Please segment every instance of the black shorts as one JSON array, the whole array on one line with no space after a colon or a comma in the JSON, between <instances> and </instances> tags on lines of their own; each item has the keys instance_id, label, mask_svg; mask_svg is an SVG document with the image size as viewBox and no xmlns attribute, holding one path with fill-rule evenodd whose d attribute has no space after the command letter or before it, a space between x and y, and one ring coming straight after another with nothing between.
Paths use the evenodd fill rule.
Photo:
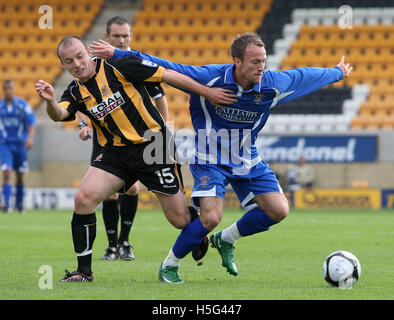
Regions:
<instances>
[{"instance_id":1,"label":"black shorts","mask_svg":"<svg viewBox=\"0 0 394 320\"><path fill-rule=\"evenodd\" d=\"M124 186L124 190L119 190L119 192L125 192L138 180L147 187L149 191L171 195L175 194L179 191L180 185L183 189L183 180L180 169L181 167L172 157L163 155L163 159L153 163L147 163L144 159L144 151L149 143L144 143L121 147L107 146L99 148L94 148L96 152L92 157L91 166L99 168L107 172L114 174L125 182ZM98 155L97 151L102 151Z\"/></svg>"}]
</instances>

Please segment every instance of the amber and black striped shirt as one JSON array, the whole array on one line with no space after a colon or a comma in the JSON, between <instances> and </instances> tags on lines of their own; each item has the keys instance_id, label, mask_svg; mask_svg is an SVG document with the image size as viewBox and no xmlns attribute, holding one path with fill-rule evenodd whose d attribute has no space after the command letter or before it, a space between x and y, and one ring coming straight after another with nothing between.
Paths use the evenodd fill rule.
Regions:
<instances>
[{"instance_id":1,"label":"amber and black striped shirt","mask_svg":"<svg viewBox=\"0 0 394 320\"><path fill-rule=\"evenodd\" d=\"M161 130L165 127L165 123L160 113L153 104L143 82L161 82L164 70L165 69L151 62L133 57L116 60L106 60L95 58L96 63L96 75L84 83L75 78L62 95L59 105L70 112L71 116L63 121L74 120L77 110L88 116L97 132L98 143L102 146L122 146L147 142L143 137L145 132L149 130L156 132Z\"/></svg>"}]
</instances>

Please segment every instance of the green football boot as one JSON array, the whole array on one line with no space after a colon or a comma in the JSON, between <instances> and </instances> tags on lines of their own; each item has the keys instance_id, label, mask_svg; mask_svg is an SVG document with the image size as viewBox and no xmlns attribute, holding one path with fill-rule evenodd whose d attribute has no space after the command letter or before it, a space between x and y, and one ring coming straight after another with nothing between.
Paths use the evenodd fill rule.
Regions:
<instances>
[{"instance_id":1,"label":"green football boot","mask_svg":"<svg viewBox=\"0 0 394 320\"><path fill-rule=\"evenodd\" d=\"M221 240L221 231L213 234L210 238L210 242L212 247L217 249L222 259L222 266L226 268L228 272L232 275L237 276L238 273L237 268L234 262L234 257L233 252L235 248L234 247L231 243Z\"/></svg>"},{"instance_id":2,"label":"green football boot","mask_svg":"<svg viewBox=\"0 0 394 320\"><path fill-rule=\"evenodd\" d=\"M168 266L164 268L162 268L162 265L164 264L161 264L158 271L159 279L160 281L172 284L182 284L183 282L178 273L178 267L174 266Z\"/></svg>"}]
</instances>

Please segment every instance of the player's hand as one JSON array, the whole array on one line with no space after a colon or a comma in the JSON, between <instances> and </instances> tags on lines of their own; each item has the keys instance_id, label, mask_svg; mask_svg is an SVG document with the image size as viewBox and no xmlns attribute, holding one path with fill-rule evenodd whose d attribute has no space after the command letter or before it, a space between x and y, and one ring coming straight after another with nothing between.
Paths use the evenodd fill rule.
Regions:
<instances>
[{"instance_id":1,"label":"player's hand","mask_svg":"<svg viewBox=\"0 0 394 320\"><path fill-rule=\"evenodd\" d=\"M344 59L345 61L345 56L342 56L342 57L338 65L336 66L338 67L342 70L343 74L343 78L344 78L348 77L353 69L353 66L350 65L350 63L345 64Z\"/></svg>"},{"instance_id":2,"label":"player's hand","mask_svg":"<svg viewBox=\"0 0 394 320\"><path fill-rule=\"evenodd\" d=\"M25 146L27 150L30 150L33 146L33 139L29 138L27 138L27 140L25 142Z\"/></svg>"},{"instance_id":3,"label":"player's hand","mask_svg":"<svg viewBox=\"0 0 394 320\"><path fill-rule=\"evenodd\" d=\"M42 80L38 80L37 84L36 82L35 84L35 88L40 97L47 101L56 99L55 98L55 91L52 85Z\"/></svg>"},{"instance_id":4,"label":"player's hand","mask_svg":"<svg viewBox=\"0 0 394 320\"><path fill-rule=\"evenodd\" d=\"M89 126L85 126L81 128L79 132L79 138L84 141L87 140L92 137L91 132L92 134L92 130Z\"/></svg>"},{"instance_id":5,"label":"player's hand","mask_svg":"<svg viewBox=\"0 0 394 320\"><path fill-rule=\"evenodd\" d=\"M223 108L223 105L228 105L233 104L237 102L237 98L236 94L234 94L232 90L228 89L225 89L217 87L211 87L207 89L209 90L205 96L209 101L212 104L217 107L222 108Z\"/></svg>"},{"instance_id":6,"label":"player's hand","mask_svg":"<svg viewBox=\"0 0 394 320\"><path fill-rule=\"evenodd\" d=\"M100 39L101 40L95 41L90 45L88 49L90 53L100 58L107 59L111 59L113 56L116 48L105 41Z\"/></svg>"}]
</instances>

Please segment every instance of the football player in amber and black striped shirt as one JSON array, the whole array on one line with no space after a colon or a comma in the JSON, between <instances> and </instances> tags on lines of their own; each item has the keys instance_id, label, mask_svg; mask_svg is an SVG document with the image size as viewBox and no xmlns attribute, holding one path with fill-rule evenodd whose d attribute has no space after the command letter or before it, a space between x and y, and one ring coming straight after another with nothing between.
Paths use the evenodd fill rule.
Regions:
<instances>
[{"instance_id":1,"label":"football player in amber and black striped shirt","mask_svg":"<svg viewBox=\"0 0 394 320\"><path fill-rule=\"evenodd\" d=\"M139 181L138 181L123 193L115 193L102 202L102 213L108 244L104 254L100 259L113 261L118 258L124 261L134 260L135 256L132 250L132 246L129 241L130 234L138 207L139 192ZM129 46L132 38L131 25L124 17L116 16L111 18L107 21L105 37L110 44L118 48L126 50L130 50ZM103 148L98 142L97 135L97 131L89 126L89 118L78 111L79 125L79 139L84 140L91 138L93 145L91 159L93 160L102 153ZM168 107L165 93L160 83L145 82L144 85L149 95L166 123L168 119ZM202 240L202 247L195 248L195 253L202 252L206 252L207 242L207 238ZM194 208L189 207L193 218L197 218L198 214ZM202 258L202 254L199 255L191 254L199 260ZM178 162L177 167L178 172L181 173L181 167ZM118 227L120 219L120 229L118 233ZM179 179L182 180L182 175Z\"/></svg>"},{"instance_id":2,"label":"football player in amber and black striped shirt","mask_svg":"<svg viewBox=\"0 0 394 320\"><path fill-rule=\"evenodd\" d=\"M162 153L166 155L167 143L166 126L158 111L153 105L145 90L142 90L144 81L166 82L176 87L202 95L215 105L236 103L236 96L226 89L208 87L200 84L192 79L177 72L165 69L148 61L137 58L114 60L91 59L85 42L77 36L66 36L59 44L57 51L63 65L75 79L64 92L59 104L56 100L54 88L42 79L35 84L37 93L47 102L47 113L54 122L73 120L78 110L89 117L97 132L100 145L104 146L104 150L91 164L76 195L74 213L72 221L72 232L74 247L78 261L78 268L71 273L67 271L63 282L88 282L93 280L93 274L91 269L92 249L96 234L96 225L95 208L102 201L122 187L128 188L138 180L156 194L166 217L174 227L184 229L190 221L190 215L184 195L180 188L174 162L164 156L156 158L156 163L148 164L144 155L145 148L150 145L149 136L157 146L161 138L160 150L156 150L155 155Z\"/></svg>"}]
</instances>

